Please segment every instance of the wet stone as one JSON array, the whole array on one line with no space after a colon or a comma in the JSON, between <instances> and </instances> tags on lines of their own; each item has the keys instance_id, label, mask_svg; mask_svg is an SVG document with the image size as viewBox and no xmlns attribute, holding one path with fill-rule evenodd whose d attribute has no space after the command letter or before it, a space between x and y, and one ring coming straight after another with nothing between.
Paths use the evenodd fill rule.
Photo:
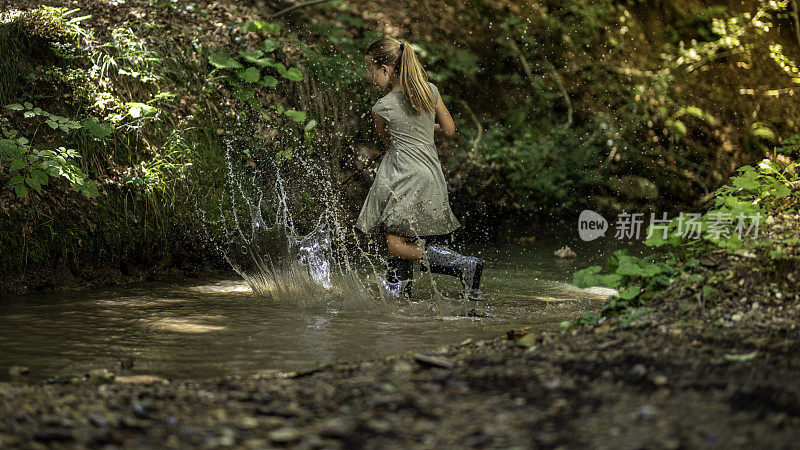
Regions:
<instances>
[{"instance_id":1,"label":"wet stone","mask_svg":"<svg viewBox=\"0 0 800 450\"><path fill-rule=\"evenodd\" d=\"M320 436L327 437L344 437L352 431L354 427L352 423L339 418L334 418L321 423L317 428L317 432Z\"/></svg>"},{"instance_id":2,"label":"wet stone","mask_svg":"<svg viewBox=\"0 0 800 450\"><path fill-rule=\"evenodd\" d=\"M9 375L10 375L14 377L18 376L27 375L29 372L29 368L24 366L11 366L8 371Z\"/></svg>"},{"instance_id":3,"label":"wet stone","mask_svg":"<svg viewBox=\"0 0 800 450\"><path fill-rule=\"evenodd\" d=\"M295 442L299 440L302 436L302 433L298 429L291 427L286 427L271 431L268 435L269 440L274 443L285 444Z\"/></svg>"},{"instance_id":4,"label":"wet stone","mask_svg":"<svg viewBox=\"0 0 800 450\"><path fill-rule=\"evenodd\" d=\"M428 367L437 367L447 369L452 369L455 365L452 361L448 359L443 357L439 357L429 356L418 353L414 355L414 360L423 366Z\"/></svg>"}]
</instances>

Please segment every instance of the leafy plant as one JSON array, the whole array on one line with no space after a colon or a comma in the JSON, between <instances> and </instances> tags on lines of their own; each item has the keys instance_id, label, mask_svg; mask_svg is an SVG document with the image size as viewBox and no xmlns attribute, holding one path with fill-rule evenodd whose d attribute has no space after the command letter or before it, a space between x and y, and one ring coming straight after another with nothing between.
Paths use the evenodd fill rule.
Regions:
<instances>
[{"instance_id":1,"label":"leafy plant","mask_svg":"<svg viewBox=\"0 0 800 450\"><path fill-rule=\"evenodd\" d=\"M54 150L39 150L30 148L28 139L18 135L18 131L11 129L2 129L4 138L0 140L0 160L10 160L10 170L15 173L9 183L18 197L27 197L29 188L39 191L43 186L48 184L50 177L65 179L75 189L87 197L97 196L98 192L95 185L74 161L80 157L77 151L60 147Z\"/></svg>"},{"instance_id":2,"label":"leafy plant","mask_svg":"<svg viewBox=\"0 0 800 450\"><path fill-rule=\"evenodd\" d=\"M639 306L654 293L669 285L675 270L669 261L653 262L654 256L640 258L630 255L624 249L615 251L607 260L604 268L600 266L593 266L577 271L573 276L573 281L576 286L587 287L601 285L613 288L620 289L618 297L625 305ZM599 273L605 268L606 274Z\"/></svg>"},{"instance_id":3,"label":"leafy plant","mask_svg":"<svg viewBox=\"0 0 800 450\"><path fill-rule=\"evenodd\" d=\"M59 129L65 132L81 128L81 124L64 117L52 114L42 110L41 108L35 107L29 102L25 102L24 104L15 103L6 106L7 109L18 111L22 111L25 118L35 117L39 116L44 118L47 125L51 128L55 130Z\"/></svg>"}]
</instances>

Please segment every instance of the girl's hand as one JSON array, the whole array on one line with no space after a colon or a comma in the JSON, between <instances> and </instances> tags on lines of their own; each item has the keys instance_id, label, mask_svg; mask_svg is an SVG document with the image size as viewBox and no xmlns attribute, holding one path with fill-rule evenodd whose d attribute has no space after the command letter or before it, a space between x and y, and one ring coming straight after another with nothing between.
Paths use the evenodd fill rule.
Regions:
<instances>
[{"instance_id":1,"label":"girl's hand","mask_svg":"<svg viewBox=\"0 0 800 450\"><path fill-rule=\"evenodd\" d=\"M435 134L439 134L443 133L443 129L441 127L438 123L435 123L434 132Z\"/></svg>"}]
</instances>

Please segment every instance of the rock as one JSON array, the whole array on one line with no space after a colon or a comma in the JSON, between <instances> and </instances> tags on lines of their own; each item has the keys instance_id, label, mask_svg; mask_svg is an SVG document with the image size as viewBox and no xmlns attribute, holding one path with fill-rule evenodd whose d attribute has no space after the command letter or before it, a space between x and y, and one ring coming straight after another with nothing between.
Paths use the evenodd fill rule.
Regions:
<instances>
[{"instance_id":1,"label":"rock","mask_svg":"<svg viewBox=\"0 0 800 450\"><path fill-rule=\"evenodd\" d=\"M596 326L592 331L596 334L602 334L607 333L611 331L611 326L608 324L604 324L602 325Z\"/></svg>"},{"instance_id":2,"label":"rock","mask_svg":"<svg viewBox=\"0 0 800 450\"><path fill-rule=\"evenodd\" d=\"M741 313L734 313L730 318L730 320L734 322L738 322L742 320L743 316L743 314Z\"/></svg>"},{"instance_id":3,"label":"rock","mask_svg":"<svg viewBox=\"0 0 800 450\"><path fill-rule=\"evenodd\" d=\"M106 369L101 369L97 370L94 370L89 373L88 380L90 384L94 385L98 385L113 382L115 377L114 373L109 371Z\"/></svg>"},{"instance_id":4,"label":"rock","mask_svg":"<svg viewBox=\"0 0 800 450\"><path fill-rule=\"evenodd\" d=\"M656 416L656 412L654 408L650 405L643 405L637 410L636 415L638 419L643 420L648 420L653 418Z\"/></svg>"},{"instance_id":5,"label":"rock","mask_svg":"<svg viewBox=\"0 0 800 450\"><path fill-rule=\"evenodd\" d=\"M517 340L529 334L531 330L531 327L523 327L523 328L515 330L511 330L507 331L507 336L508 340Z\"/></svg>"},{"instance_id":6,"label":"rock","mask_svg":"<svg viewBox=\"0 0 800 450\"><path fill-rule=\"evenodd\" d=\"M644 365L640 364L636 364L630 371L632 375L640 377L644 376L647 372L647 368Z\"/></svg>"},{"instance_id":7,"label":"rock","mask_svg":"<svg viewBox=\"0 0 800 450\"><path fill-rule=\"evenodd\" d=\"M284 427L272 431L268 433L268 439L274 443L287 444L292 443L297 441L301 438L302 434L300 431L295 428L291 427Z\"/></svg>"},{"instance_id":8,"label":"rock","mask_svg":"<svg viewBox=\"0 0 800 450\"><path fill-rule=\"evenodd\" d=\"M90 422L95 426L99 428L105 428L109 426L110 422L106 417L101 414L97 413L93 413L89 415Z\"/></svg>"},{"instance_id":9,"label":"rock","mask_svg":"<svg viewBox=\"0 0 800 450\"><path fill-rule=\"evenodd\" d=\"M368 429L376 433L387 433L393 429L392 423L386 420L376 419L369 419L365 424Z\"/></svg>"},{"instance_id":10,"label":"rock","mask_svg":"<svg viewBox=\"0 0 800 450\"><path fill-rule=\"evenodd\" d=\"M268 444L267 440L258 438L251 438L244 442L244 447L247 448L258 449L267 448Z\"/></svg>"},{"instance_id":11,"label":"rock","mask_svg":"<svg viewBox=\"0 0 800 450\"><path fill-rule=\"evenodd\" d=\"M29 372L29 368L24 366L11 366L8 371L9 375L14 376L18 376L27 375Z\"/></svg>"},{"instance_id":12,"label":"rock","mask_svg":"<svg viewBox=\"0 0 800 450\"><path fill-rule=\"evenodd\" d=\"M327 437L344 437L353 431L353 424L340 418L333 418L321 423L317 428L317 432L320 436Z\"/></svg>"},{"instance_id":13,"label":"rock","mask_svg":"<svg viewBox=\"0 0 800 450\"><path fill-rule=\"evenodd\" d=\"M131 410L134 416L140 419L150 419L152 414L155 410L148 401L134 401L131 406Z\"/></svg>"},{"instance_id":14,"label":"rock","mask_svg":"<svg viewBox=\"0 0 800 450\"><path fill-rule=\"evenodd\" d=\"M663 386L667 384L668 384L668 379L666 376L662 375L654 375L652 378L652 382L657 386Z\"/></svg>"},{"instance_id":15,"label":"rock","mask_svg":"<svg viewBox=\"0 0 800 450\"><path fill-rule=\"evenodd\" d=\"M442 357L438 357L428 356L418 353L413 356L415 361L424 366L444 368L445 369L452 369L455 364L450 360L446 358Z\"/></svg>"},{"instance_id":16,"label":"rock","mask_svg":"<svg viewBox=\"0 0 800 450\"><path fill-rule=\"evenodd\" d=\"M412 365L404 361L398 361L393 364L392 369L395 373L400 374L404 374L412 372L414 369Z\"/></svg>"},{"instance_id":17,"label":"rock","mask_svg":"<svg viewBox=\"0 0 800 450\"><path fill-rule=\"evenodd\" d=\"M564 259L565 258L573 258L577 256L575 252L568 246L564 246L554 252L554 256Z\"/></svg>"},{"instance_id":18,"label":"rock","mask_svg":"<svg viewBox=\"0 0 800 450\"><path fill-rule=\"evenodd\" d=\"M537 337L533 334L527 334L521 338L516 341L516 344L520 346L521 347L531 347L535 345L537 340Z\"/></svg>"}]
</instances>

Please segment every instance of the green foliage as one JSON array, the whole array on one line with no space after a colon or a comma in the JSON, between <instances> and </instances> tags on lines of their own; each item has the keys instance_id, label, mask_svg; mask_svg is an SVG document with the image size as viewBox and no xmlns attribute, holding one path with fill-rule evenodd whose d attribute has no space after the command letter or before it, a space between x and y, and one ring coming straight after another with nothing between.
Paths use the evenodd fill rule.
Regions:
<instances>
[{"instance_id":1,"label":"green foliage","mask_svg":"<svg viewBox=\"0 0 800 450\"><path fill-rule=\"evenodd\" d=\"M767 159L761 161L756 167L744 166L738 169L739 175L732 177L729 185L723 186L716 191L714 204L703 214L698 213L692 218L702 239L685 242L686 235L680 230L686 228L687 217L680 215L657 230L653 224L648 230L647 245L656 247L669 246L674 250L665 254L639 258L627 254L626 250L618 250L607 260L604 267L591 266L573 273L573 283L581 288L601 285L619 289L619 294L610 298L603 307L603 316L621 316L621 326L626 326L648 313L640 309L645 306L652 295L670 285L674 279L681 275L690 283L703 283L702 275L690 272L700 264L696 257L707 251L710 246L723 248L730 252L743 248L751 226L757 226L765 216L765 212L779 209L790 196L796 201L800 190L800 176L797 172L798 163L785 158ZM793 154L800 139L795 136L786 140L780 149L776 148L774 154ZM702 303L716 295L717 290L709 284L704 284L696 296ZM770 249L769 257L773 259L785 259L786 253L782 247ZM735 224L734 233L726 234L720 230ZM752 244L756 246L772 246L771 240ZM755 218L756 222L743 225L744 218ZM739 227L747 227L742 236L736 232Z\"/></svg>"},{"instance_id":2,"label":"green foliage","mask_svg":"<svg viewBox=\"0 0 800 450\"><path fill-rule=\"evenodd\" d=\"M242 69L244 66L237 61L229 57L222 53L216 52L210 54L208 58L210 64L219 69Z\"/></svg>"},{"instance_id":3,"label":"green foliage","mask_svg":"<svg viewBox=\"0 0 800 450\"><path fill-rule=\"evenodd\" d=\"M17 130L2 128L3 137L0 141L0 162L10 162L10 168L13 174L9 184L18 197L27 197L29 188L39 191L43 186L48 184L50 177L65 179L73 188L87 197L98 196L96 186L80 168L74 160L80 157L77 151L60 147L54 150L39 150L31 148L27 139L18 135Z\"/></svg>"},{"instance_id":4,"label":"green foliage","mask_svg":"<svg viewBox=\"0 0 800 450\"><path fill-rule=\"evenodd\" d=\"M756 235L757 227L766 216L765 209L773 209L786 202L789 197L797 197L800 184L800 176L797 163L768 158L761 161L756 167L744 166L736 170L741 173L731 178L731 183L717 189L713 206L703 214L698 214L694 217L676 217L663 229L656 230L652 225L648 232L647 245L658 247L665 245L702 245L698 242L683 244L688 232L688 223L693 221L703 242L707 242L732 252L743 247L745 238ZM797 137L785 140L790 153Z\"/></svg>"},{"instance_id":5,"label":"green foliage","mask_svg":"<svg viewBox=\"0 0 800 450\"><path fill-rule=\"evenodd\" d=\"M81 156L76 150L59 147L55 149L38 149L31 147L29 139L20 135L19 131L4 125L0 129L3 137L0 141L0 161L9 161L11 170L15 173L9 181L9 186L13 188L18 197L27 197L29 187L39 192L43 186L48 185L50 177L65 179L71 187L87 197L97 196L98 192L94 183L75 161ZM114 125L99 122L97 118L88 118L82 123L45 111L29 102L8 104L5 108L12 111L22 112L23 118L41 118L50 129L67 133L84 128L95 138L104 138L113 133Z\"/></svg>"},{"instance_id":6,"label":"green foliage","mask_svg":"<svg viewBox=\"0 0 800 450\"><path fill-rule=\"evenodd\" d=\"M258 44L256 48L244 49L233 55L217 52L211 53L208 58L209 63L215 68L214 72L221 71L226 75L222 77L233 90L233 96L236 100L246 104L256 110L261 109L263 105L259 101L260 87L271 89L279 85L279 77L294 82L298 82L304 79L304 73L297 67L288 67L283 63L278 61L281 57L279 50L283 48L284 43L276 37L267 37ZM272 34L276 35L281 31L278 25L257 21L252 21L241 25L242 29L265 36ZM287 109L280 105L271 105L279 115L284 115L288 117L294 122L303 122L307 119L305 112ZM271 118L267 112L263 111L260 116L267 119ZM272 74L264 73L271 70Z\"/></svg>"},{"instance_id":7,"label":"green foliage","mask_svg":"<svg viewBox=\"0 0 800 450\"><path fill-rule=\"evenodd\" d=\"M7 109L18 111L22 111L25 118L36 117L42 117L47 125L54 130L59 130L66 132L81 128L81 124L64 117L52 114L42 110L41 108L35 107L30 102L26 102L23 104L14 103L6 106Z\"/></svg>"},{"instance_id":8,"label":"green foliage","mask_svg":"<svg viewBox=\"0 0 800 450\"><path fill-rule=\"evenodd\" d=\"M602 181L599 172L591 169L599 164L599 149L595 144L583 142L579 137L582 133L575 131L567 132L557 127L546 127L526 122L514 125L510 130L499 122L490 122L480 145L480 154L490 166L496 168L510 194L508 200L514 208L526 211L547 211L555 215L582 206L584 201L576 193L585 192ZM464 132L465 140L472 138L472 134Z\"/></svg>"},{"instance_id":9,"label":"green foliage","mask_svg":"<svg viewBox=\"0 0 800 450\"><path fill-rule=\"evenodd\" d=\"M583 313L575 322L574 325L580 327L587 326L591 326L597 324L601 319L601 317L589 311Z\"/></svg>"},{"instance_id":10,"label":"green foliage","mask_svg":"<svg viewBox=\"0 0 800 450\"><path fill-rule=\"evenodd\" d=\"M615 312L619 305L640 306L656 292L669 285L675 272L670 260L655 262L651 260L655 257L639 258L628 254L626 250L618 250L607 260L604 268L606 273L601 273L603 268L599 266L592 266L575 272L573 276L573 283L580 287L604 286L619 289L619 295L612 308Z\"/></svg>"},{"instance_id":11,"label":"green foliage","mask_svg":"<svg viewBox=\"0 0 800 450\"><path fill-rule=\"evenodd\" d=\"M219 52L212 52L208 58L210 64L217 70L235 71L236 79L226 75L225 80L233 87L238 87L241 81L248 83L257 83L262 79L261 69L269 68L274 69L276 74L291 81L302 81L304 77L302 72L299 68L293 67L287 68L285 64L275 61L278 56L275 52L284 46L279 39L269 37L258 43L258 48L242 50L235 56ZM280 30L277 25L258 21L252 21L241 25L245 31L277 34ZM266 75L263 83L258 83L264 87L273 87L277 85L277 78L273 75Z\"/></svg>"}]
</instances>

